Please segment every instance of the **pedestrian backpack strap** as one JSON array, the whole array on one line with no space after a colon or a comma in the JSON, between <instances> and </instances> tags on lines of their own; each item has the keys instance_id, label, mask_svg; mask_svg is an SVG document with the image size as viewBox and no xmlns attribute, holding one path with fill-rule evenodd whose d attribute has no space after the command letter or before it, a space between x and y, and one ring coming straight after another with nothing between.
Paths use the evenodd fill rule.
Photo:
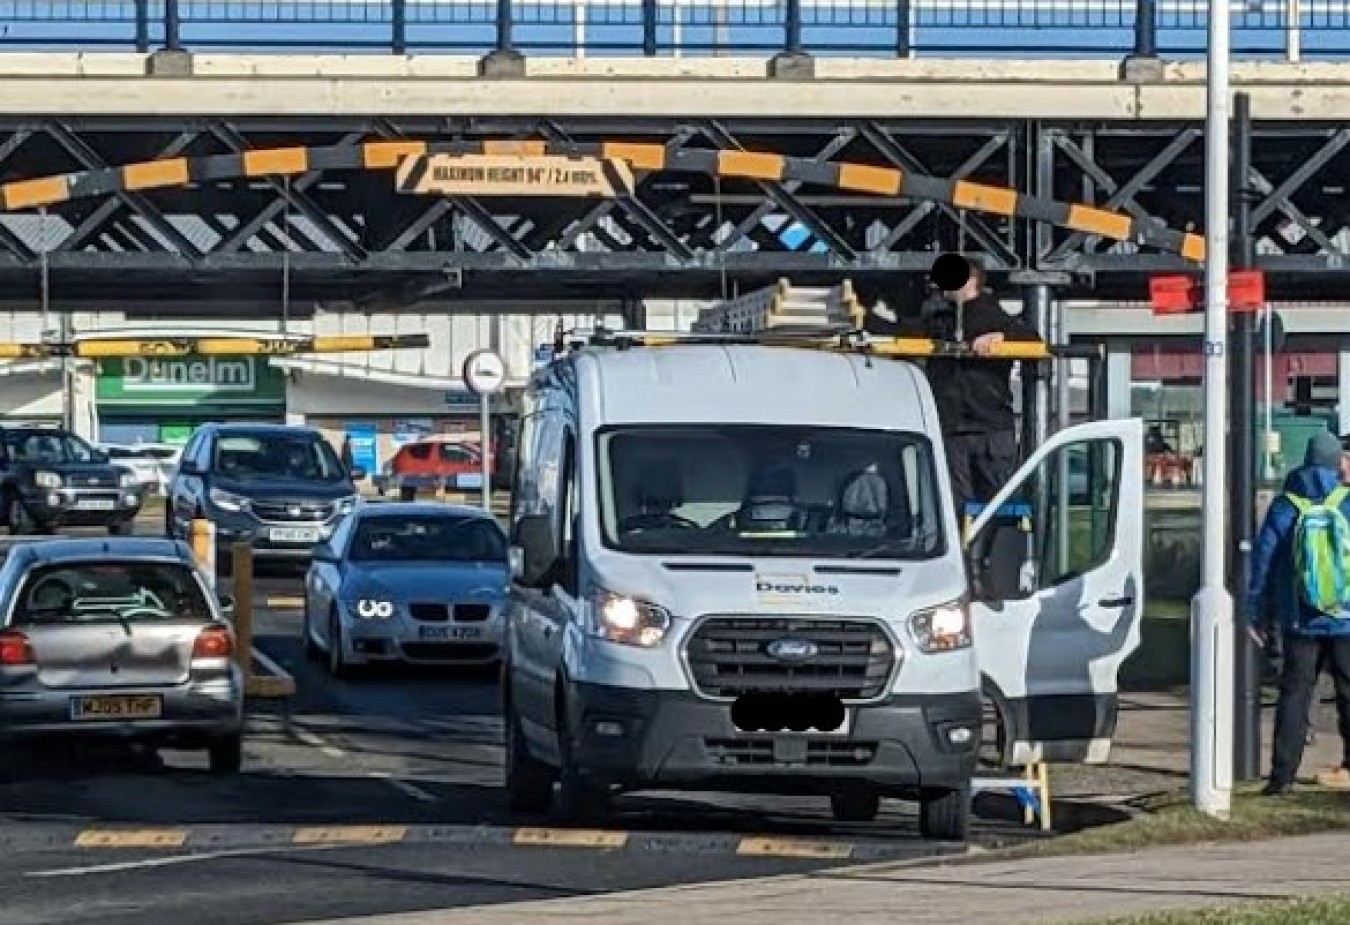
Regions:
<instances>
[{"instance_id":1,"label":"pedestrian backpack strap","mask_svg":"<svg viewBox=\"0 0 1350 925\"><path fill-rule=\"evenodd\" d=\"M1298 597L1306 606L1328 616L1350 617L1350 524L1340 506L1350 494L1346 487L1338 487L1320 503L1290 493L1286 495L1298 512L1294 533L1293 550Z\"/></svg>"}]
</instances>

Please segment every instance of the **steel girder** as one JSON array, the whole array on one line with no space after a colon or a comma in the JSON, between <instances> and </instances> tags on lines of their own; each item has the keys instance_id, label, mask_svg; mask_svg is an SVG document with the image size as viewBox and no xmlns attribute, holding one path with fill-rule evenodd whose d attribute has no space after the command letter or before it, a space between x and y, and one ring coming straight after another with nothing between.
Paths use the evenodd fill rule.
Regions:
<instances>
[{"instance_id":1,"label":"steel girder","mask_svg":"<svg viewBox=\"0 0 1350 925\"><path fill-rule=\"evenodd\" d=\"M1181 258L1024 220L962 212L949 204L848 194L793 181L732 180L663 172L642 175L634 199L598 203L581 200L429 199L396 194L388 173L314 171L286 179L239 179L62 203L43 214L0 215L0 279L14 296L36 296L44 249L55 299L118 302L184 298L277 301L285 274L295 302L349 300L390 305L412 298L707 296L789 275L808 283L850 276L866 289L913 285L939 251L961 249L997 273L1021 271L1069 272L1084 291L1142 297L1148 273L1188 269ZM1008 186L1026 193L1120 209L1136 219L1199 231L1203 208L1203 138L1199 125L839 121L583 119L316 119L172 122L145 119L0 122L0 180L9 181L164 157L227 154L263 148L352 144L377 139L444 141L509 138L581 143L621 139L663 143L671 153L692 149L770 151L800 157L870 163L915 173ZM1312 294L1336 284L1350 240L1350 215L1340 183L1347 174L1350 131L1339 126L1257 126L1253 164L1259 251L1276 288Z\"/></svg>"}]
</instances>

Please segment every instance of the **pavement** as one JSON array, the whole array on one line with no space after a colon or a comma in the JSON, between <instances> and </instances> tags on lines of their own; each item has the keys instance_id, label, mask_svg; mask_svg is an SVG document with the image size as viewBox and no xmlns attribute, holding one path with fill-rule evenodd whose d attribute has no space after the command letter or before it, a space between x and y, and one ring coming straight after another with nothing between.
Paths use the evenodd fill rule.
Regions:
<instances>
[{"instance_id":1,"label":"pavement","mask_svg":"<svg viewBox=\"0 0 1350 925\"><path fill-rule=\"evenodd\" d=\"M1053 895L1066 875L1078 883L1076 911L1091 911L1090 899L1132 895L1205 895L1261 888L1259 876L1234 877L1231 891L1201 872L1176 890L1133 887L1118 879L1091 886L1101 867L1074 874L1066 862L943 869L898 866L961 854L964 847L919 839L912 805L888 801L874 825L835 824L823 800L655 793L623 798L604 830L588 830L507 816L501 787L501 728L493 674L479 670L386 670L336 682L302 653L298 572L262 573L255 583L255 644L295 676L299 693L287 703L252 703L244 772L233 779L210 776L199 753L164 751L157 756L47 751L0 755L1 925L139 924L192 917L196 925L272 925L455 910L420 922L559 920L582 914L649 921L702 904L693 921L776 910L776 923L864 918L904 904L914 922L976 900L975 893L1007 897ZM1070 826L1126 816L1131 799L1185 783L1188 732L1185 702L1169 694L1126 694L1111 767L1054 769L1057 818ZM986 847L1043 836L1008 814L1008 799L981 798L972 841ZM1323 734L1305 766L1310 774L1337 759L1331 710L1322 711ZM1175 882L1180 862L1172 862L1165 881ZM1292 865L1308 876L1318 868L1311 863Z\"/></svg>"}]
</instances>

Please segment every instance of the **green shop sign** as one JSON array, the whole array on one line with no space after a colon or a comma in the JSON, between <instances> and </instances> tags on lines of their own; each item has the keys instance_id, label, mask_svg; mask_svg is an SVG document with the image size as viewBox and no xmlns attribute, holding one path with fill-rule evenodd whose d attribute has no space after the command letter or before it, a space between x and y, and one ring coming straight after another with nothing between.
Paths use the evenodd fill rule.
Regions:
<instances>
[{"instance_id":1,"label":"green shop sign","mask_svg":"<svg viewBox=\"0 0 1350 925\"><path fill-rule=\"evenodd\" d=\"M113 407L134 406L144 408L187 407L193 408L243 406L274 408L285 404L285 379L283 371L270 365L265 357L190 356L186 357L131 357L102 360L98 363L96 394L99 405Z\"/></svg>"}]
</instances>

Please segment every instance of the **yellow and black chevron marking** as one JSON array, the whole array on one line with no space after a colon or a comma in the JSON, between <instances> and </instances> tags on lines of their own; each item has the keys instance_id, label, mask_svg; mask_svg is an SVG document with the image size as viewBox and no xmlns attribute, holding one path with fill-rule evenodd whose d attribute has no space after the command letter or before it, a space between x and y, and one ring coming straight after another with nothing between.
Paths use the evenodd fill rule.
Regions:
<instances>
[{"instance_id":1,"label":"yellow and black chevron marking","mask_svg":"<svg viewBox=\"0 0 1350 925\"><path fill-rule=\"evenodd\" d=\"M860 842L719 833L658 833L597 829L506 827L468 825L344 824L303 826L255 824L148 827L49 828L28 827L31 831L9 831L0 837L0 844L10 848L40 844L46 847L104 850L176 851L225 848L339 846L368 846L418 844L473 847L708 854L748 857L806 858L828 860L858 860L959 854L960 846L880 839Z\"/></svg>"},{"instance_id":2,"label":"yellow and black chevron marking","mask_svg":"<svg viewBox=\"0 0 1350 925\"><path fill-rule=\"evenodd\" d=\"M537 156L547 154L624 159L636 170L703 173L725 178L799 182L851 192L934 201L973 211L1046 222L1067 229L1175 253L1197 263L1205 260L1204 236L1171 229L1121 213L1080 204L1024 195L1011 188L909 173L895 168L790 157L771 153L682 149L670 153L663 144L612 141L592 144L562 145L536 141L487 140L474 142L379 141L331 147L290 147L193 158L174 158L88 171L37 178L0 185L0 208L11 212L54 205L70 200L161 188L182 187L228 179L299 175L314 170L394 170L405 157L439 153Z\"/></svg>"}]
</instances>

